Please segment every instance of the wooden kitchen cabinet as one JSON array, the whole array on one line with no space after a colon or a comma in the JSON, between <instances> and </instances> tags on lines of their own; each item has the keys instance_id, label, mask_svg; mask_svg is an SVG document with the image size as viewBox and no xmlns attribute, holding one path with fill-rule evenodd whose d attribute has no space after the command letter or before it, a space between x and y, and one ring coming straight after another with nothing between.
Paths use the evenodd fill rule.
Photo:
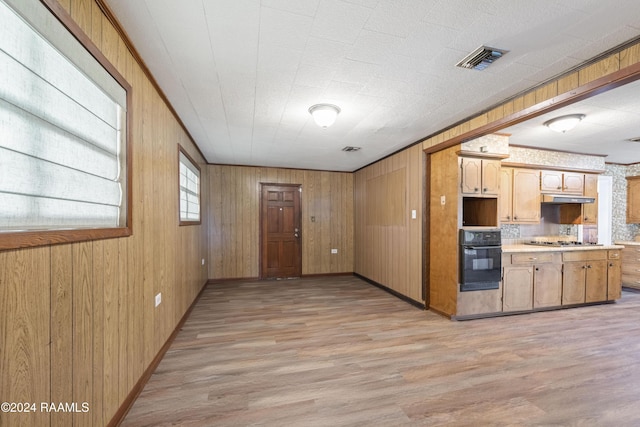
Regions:
<instances>
[{"instance_id":1,"label":"wooden kitchen cabinet","mask_svg":"<svg viewBox=\"0 0 640 427\"><path fill-rule=\"evenodd\" d=\"M621 259L621 252L618 250L610 250L608 256L607 283L607 300L612 301L621 298L622 282Z\"/></svg>"},{"instance_id":2,"label":"wooden kitchen cabinet","mask_svg":"<svg viewBox=\"0 0 640 427\"><path fill-rule=\"evenodd\" d=\"M626 177L627 181L627 199L626 222L629 223L640 223L640 176L634 176L630 177Z\"/></svg>"},{"instance_id":3,"label":"wooden kitchen cabinet","mask_svg":"<svg viewBox=\"0 0 640 427\"><path fill-rule=\"evenodd\" d=\"M534 291L533 308L537 308L552 307L561 305L562 297L562 264L539 264L534 266Z\"/></svg>"},{"instance_id":4,"label":"wooden kitchen cabinet","mask_svg":"<svg viewBox=\"0 0 640 427\"><path fill-rule=\"evenodd\" d=\"M510 167L502 167L500 173L500 187L499 210L499 219L501 223L511 223L513 220L513 175L514 169Z\"/></svg>"},{"instance_id":5,"label":"wooden kitchen cabinet","mask_svg":"<svg viewBox=\"0 0 640 427\"><path fill-rule=\"evenodd\" d=\"M519 253L503 257L504 262L503 279L503 312L520 311L557 306L561 306L562 284L562 266L560 253L545 253L533 252L531 253Z\"/></svg>"},{"instance_id":6,"label":"wooden kitchen cabinet","mask_svg":"<svg viewBox=\"0 0 640 427\"><path fill-rule=\"evenodd\" d=\"M622 285L636 289L640 289L640 244L638 245L626 245L622 251L621 276Z\"/></svg>"},{"instance_id":7,"label":"wooden kitchen cabinet","mask_svg":"<svg viewBox=\"0 0 640 427\"><path fill-rule=\"evenodd\" d=\"M539 177L540 172L538 170L515 168L513 170L512 203L512 223L540 223L540 213L541 209L540 202Z\"/></svg>"},{"instance_id":8,"label":"wooden kitchen cabinet","mask_svg":"<svg viewBox=\"0 0 640 427\"><path fill-rule=\"evenodd\" d=\"M593 250L588 251L569 251L563 253L563 284L562 305L581 304L587 302L601 302L607 300L607 282L608 276L607 257L608 259L607 251Z\"/></svg>"},{"instance_id":9,"label":"wooden kitchen cabinet","mask_svg":"<svg viewBox=\"0 0 640 427\"><path fill-rule=\"evenodd\" d=\"M532 310L533 306L533 266L509 266L503 268L503 312L523 311Z\"/></svg>"},{"instance_id":10,"label":"wooden kitchen cabinet","mask_svg":"<svg viewBox=\"0 0 640 427\"><path fill-rule=\"evenodd\" d=\"M493 159L460 157L461 177L461 194L485 195L498 196L500 189L500 177L501 161Z\"/></svg>"},{"instance_id":11,"label":"wooden kitchen cabinet","mask_svg":"<svg viewBox=\"0 0 640 427\"><path fill-rule=\"evenodd\" d=\"M585 175L582 173L558 171L542 170L540 173L540 190L544 193L567 194L584 195L584 179Z\"/></svg>"},{"instance_id":12,"label":"wooden kitchen cabinet","mask_svg":"<svg viewBox=\"0 0 640 427\"><path fill-rule=\"evenodd\" d=\"M584 174L584 196L596 198L594 203L587 203L582 205L582 223L594 225L597 224L598 216L598 175L594 174Z\"/></svg>"}]
</instances>

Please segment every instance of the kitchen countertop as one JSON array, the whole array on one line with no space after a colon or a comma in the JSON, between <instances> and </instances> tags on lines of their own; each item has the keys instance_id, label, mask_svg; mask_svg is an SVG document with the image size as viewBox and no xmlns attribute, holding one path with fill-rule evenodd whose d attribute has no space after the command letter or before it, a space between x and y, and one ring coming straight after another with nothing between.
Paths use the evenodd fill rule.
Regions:
<instances>
[{"instance_id":1,"label":"kitchen countertop","mask_svg":"<svg viewBox=\"0 0 640 427\"><path fill-rule=\"evenodd\" d=\"M574 246L541 246L520 244L502 245L502 253L536 252L560 252L573 251L596 250L624 249L624 246L619 242L615 242L620 244L608 245L596 245ZM629 243L640 244L640 242L631 242Z\"/></svg>"},{"instance_id":2,"label":"kitchen countertop","mask_svg":"<svg viewBox=\"0 0 640 427\"><path fill-rule=\"evenodd\" d=\"M616 241L615 244L619 245L632 246L640 246L640 241Z\"/></svg>"}]
</instances>

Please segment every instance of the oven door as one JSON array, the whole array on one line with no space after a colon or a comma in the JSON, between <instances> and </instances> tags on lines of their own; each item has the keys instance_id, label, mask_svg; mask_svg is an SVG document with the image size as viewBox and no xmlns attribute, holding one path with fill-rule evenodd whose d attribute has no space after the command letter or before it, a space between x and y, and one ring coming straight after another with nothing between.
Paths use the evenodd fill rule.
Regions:
<instances>
[{"instance_id":1,"label":"oven door","mask_svg":"<svg viewBox=\"0 0 640 427\"><path fill-rule=\"evenodd\" d=\"M460 291L471 291L493 289L499 289L499 285L501 278L501 246L484 246L462 245L460 257Z\"/></svg>"}]
</instances>

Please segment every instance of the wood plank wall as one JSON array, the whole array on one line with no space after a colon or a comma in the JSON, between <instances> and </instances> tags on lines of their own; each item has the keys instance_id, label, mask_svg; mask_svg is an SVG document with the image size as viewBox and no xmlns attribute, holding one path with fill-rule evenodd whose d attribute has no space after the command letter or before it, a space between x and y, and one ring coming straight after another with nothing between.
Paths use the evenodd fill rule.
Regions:
<instances>
[{"instance_id":1,"label":"wood plank wall","mask_svg":"<svg viewBox=\"0 0 640 427\"><path fill-rule=\"evenodd\" d=\"M420 146L416 145L355 173L354 192L355 214L355 272L417 302L423 302L422 285L422 248L424 176L424 155ZM416 210L417 218L411 219L411 210Z\"/></svg>"},{"instance_id":2,"label":"wood plank wall","mask_svg":"<svg viewBox=\"0 0 640 427\"><path fill-rule=\"evenodd\" d=\"M353 273L353 174L349 173L272 168L210 165L208 169L211 226L210 230L209 279L252 278L259 276L259 235L260 183L302 184L302 274ZM331 254L331 248L338 249L338 254Z\"/></svg>"},{"instance_id":3,"label":"wood plank wall","mask_svg":"<svg viewBox=\"0 0 640 427\"><path fill-rule=\"evenodd\" d=\"M0 252L0 401L16 402L87 402L90 410L85 413L0 413L0 426L102 426L108 423L174 329L207 280L207 269L200 264L207 252L207 220L200 226L178 227L178 142L203 166L203 205L207 203L207 170L199 153L107 19L93 0L66 0L59 2L132 86L133 98L132 130L133 166L133 233L131 237ZM154 295L162 292L162 304L154 309Z\"/></svg>"}]
</instances>

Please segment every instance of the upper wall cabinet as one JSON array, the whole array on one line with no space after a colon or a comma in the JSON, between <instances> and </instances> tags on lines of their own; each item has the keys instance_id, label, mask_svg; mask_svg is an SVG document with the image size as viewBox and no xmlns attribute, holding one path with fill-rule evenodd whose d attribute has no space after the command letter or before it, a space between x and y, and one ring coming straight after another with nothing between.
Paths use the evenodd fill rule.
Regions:
<instances>
[{"instance_id":1,"label":"upper wall cabinet","mask_svg":"<svg viewBox=\"0 0 640 427\"><path fill-rule=\"evenodd\" d=\"M540 185L540 190L545 193L561 193L583 195L584 193L584 174L582 173L555 171L543 170L541 172Z\"/></svg>"},{"instance_id":2,"label":"upper wall cabinet","mask_svg":"<svg viewBox=\"0 0 640 427\"><path fill-rule=\"evenodd\" d=\"M461 177L461 194L472 195L497 196L500 190L500 176L501 160L487 159L460 157Z\"/></svg>"},{"instance_id":3,"label":"upper wall cabinet","mask_svg":"<svg viewBox=\"0 0 640 427\"><path fill-rule=\"evenodd\" d=\"M627 177L627 200L626 223L640 223L640 176L633 176L631 177Z\"/></svg>"}]
</instances>

